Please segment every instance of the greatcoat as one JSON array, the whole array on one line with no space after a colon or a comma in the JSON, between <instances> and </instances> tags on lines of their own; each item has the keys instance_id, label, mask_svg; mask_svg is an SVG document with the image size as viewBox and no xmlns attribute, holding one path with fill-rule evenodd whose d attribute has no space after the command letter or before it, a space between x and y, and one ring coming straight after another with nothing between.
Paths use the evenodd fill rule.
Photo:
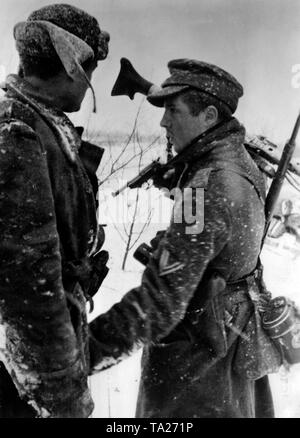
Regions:
<instances>
[{"instance_id":1,"label":"greatcoat","mask_svg":"<svg viewBox=\"0 0 300 438\"><path fill-rule=\"evenodd\" d=\"M176 185L183 195L175 197L173 216L169 228L161 235L144 272L141 286L130 291L106 313L97 317L90 325L92 365L95 371L112 365L139 347L143 345L142 372L136 413L136 417L169 418L266 417L273 416L273 405L267 375L278 356L271 342L262 334L256 299L262 291L256 270L264 228L264 181L256 165L243 145L245 129L233 118L201 136L184 149L176 158L175 175ZM198 199L202 214L193 225L186 216L178 220L184 209L185 191L192 188L194 202Z\"/></svg>"},{"instance_id":2,"label":"greatcoat","mask_svg":"<svg viewBox=\"0 0 300 438\"><path fill-rule=\"evenodd\" d=\"M0 323L0 417L88 417L94 409L88 387L89 357L87 337L86 300L83 285L90 273L89 258L101 245L97 223L94 194L88 175L80 158L81 138L68 118L43 97L24 80L11 74L7 79L5 96L0 102Z\"/></svg>"}]
</instances>

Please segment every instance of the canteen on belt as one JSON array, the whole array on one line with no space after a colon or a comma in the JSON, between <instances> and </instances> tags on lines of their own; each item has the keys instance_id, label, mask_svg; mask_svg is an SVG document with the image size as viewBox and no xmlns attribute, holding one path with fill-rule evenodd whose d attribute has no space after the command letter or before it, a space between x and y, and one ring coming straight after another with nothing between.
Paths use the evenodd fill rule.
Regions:
<instances>
[{"instance_id":1,"label":"canteen on belt","mask_svg":"<svg viewBox=\"0 0 300 438\"><path fill-rule=\"evenodd\" d=\"M295 304L290 300L283 296L279 296L270 301L268 310L264 314L262 319L263 327L269 335L282 353L285 360L290 364L295 364L300 362L300 314Z\"/></svg>"}]
</instances>

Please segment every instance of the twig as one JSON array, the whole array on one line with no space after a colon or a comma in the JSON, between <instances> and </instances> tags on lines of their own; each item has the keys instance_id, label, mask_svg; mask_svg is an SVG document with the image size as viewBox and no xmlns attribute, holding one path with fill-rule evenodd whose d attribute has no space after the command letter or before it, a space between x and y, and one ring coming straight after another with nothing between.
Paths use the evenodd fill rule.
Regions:
<instances>
[{"instance_id":1,"label":"twig","mask_svg":"<svg viewBox=\"0 0 300 438\"><path fill-rule=\"evenodd\" d=\"M153 209L151 209L148 213L147 221L144 224L141 231L138 233L138 237L136 239L132 244L129 249L131 250L140 238L144 231L147 227L148 226L149 226L153 211Z\"/></svg>"}]
</instances>

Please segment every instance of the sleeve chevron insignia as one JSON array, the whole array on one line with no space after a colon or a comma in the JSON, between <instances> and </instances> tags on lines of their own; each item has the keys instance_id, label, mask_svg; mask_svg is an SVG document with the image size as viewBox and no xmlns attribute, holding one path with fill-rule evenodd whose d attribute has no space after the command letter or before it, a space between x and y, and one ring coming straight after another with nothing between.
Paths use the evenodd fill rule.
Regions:
<instances>
[{"instance_id":1,"label":"sleeve chevron insignia","mask_svg":"<svg viewBox=\"0 0 300 438\"><path fill-rule=\"evenodd\" d=\"M178 261L171 262L170 257L170 253L167 249L163 249L159 262L159 275L162 276L172 273L184 267L184 264Z\"/></svg>"}]
</instances>

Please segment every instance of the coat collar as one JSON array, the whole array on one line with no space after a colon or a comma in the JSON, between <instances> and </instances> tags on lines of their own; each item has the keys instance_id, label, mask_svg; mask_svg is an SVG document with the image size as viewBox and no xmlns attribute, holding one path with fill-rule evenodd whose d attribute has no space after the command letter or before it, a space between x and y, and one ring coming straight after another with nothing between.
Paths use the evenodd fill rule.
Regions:
<instances>
[{"instance_id":1,"label":"coat collar","mask_svg":"<svg viewBox=\"0 0 300 438\"><path fill-rule=\"evenodd\" d=\"M65 153L71 162L75 162L81 144L81 140L75 128L69 119L64 113L53 106L53 100L50 96L39 93L39 90L34 87L25 80L16 75L11 74L6 79L6 83L1 87L7 91L7 97L15 97L27 104L36 111L51 128L55 133Z\"/></svg>"},{"instance_id":2,"label":"coat collar","mask_svg":"<svg viewBox=\"0 0 300 438\"><path fill-rule=\"evenodd\" d=\"M234 117L229 120L216 126L195 139L180 153L169 162L168 166L175 168L175 172L172 182L172 186L181 184L185 184L186 179L189 179L194 172L200 169L210 168L219 170L222 169L239 174L248 180L256 189L262 201L265 196L265 187L263 179L257 167L243 145L245 138L245 129Z\"/></svg>"},{"instance_id":3,"label":"coat collar","mask_svg":"<svg viewBox=\"0 0 300 438\"><path fill-rule=\"evenodd\" d=\"M218 155L223 156L225 151L230 152L232 156L232 149L243 144L245 137L245 128L235 118L231 118L230 120L217 125L202 134L193 140L191 142L187 147L174 158L174 162L179 163L193 163L200 160L208 160L216 159Z\"/></svg>"}]
</instances>

